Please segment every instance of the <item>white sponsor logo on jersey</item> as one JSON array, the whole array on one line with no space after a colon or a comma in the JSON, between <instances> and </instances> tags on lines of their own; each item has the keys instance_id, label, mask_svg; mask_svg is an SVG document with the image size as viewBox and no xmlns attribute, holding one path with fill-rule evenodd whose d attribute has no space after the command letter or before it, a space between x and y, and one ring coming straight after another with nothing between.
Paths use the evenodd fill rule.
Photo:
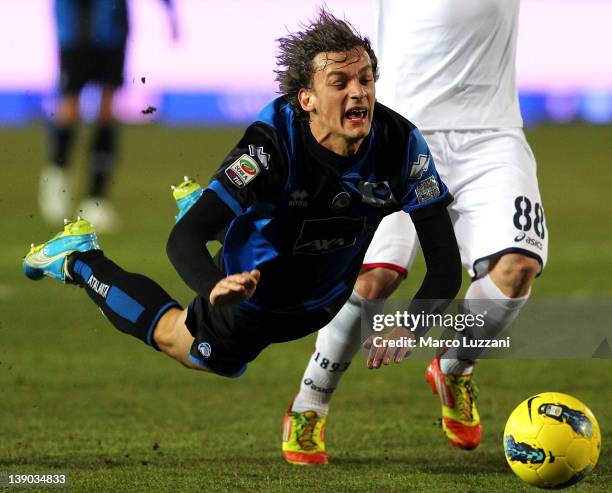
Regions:
<instances>
[{"instance_id":1,"label":"white sponsor logo on jersey","mask_svg":"<svg viewBox=\"0 0 612 493\"><path fill-rule=\"evenodd\" d=\"M430 160L430 156L428 155L419 154L417 161L411 163L412 165L410 175L410 179L419 179L423 174L428 169Z\"/></svg>"},{"instance_id":2,"label":"white sponsor logo on jersey","mask_svg":"<svg viewBox=\"0 0 612 493\"><path fill-rule=\"evenodd\" d=\"M251 143L249 146L249 154L253 157L257 157L263 168L267 170L269 167L268 161L269 163L270 154L265 152L262 146L256 147Z\"/></svg>"}]
</instances>

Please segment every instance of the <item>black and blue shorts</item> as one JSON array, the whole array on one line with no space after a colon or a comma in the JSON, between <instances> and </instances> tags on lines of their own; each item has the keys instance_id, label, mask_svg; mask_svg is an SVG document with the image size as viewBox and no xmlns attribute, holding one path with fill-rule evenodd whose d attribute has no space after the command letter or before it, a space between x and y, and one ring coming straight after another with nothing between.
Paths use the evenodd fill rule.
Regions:
<instances>
[{"instance_id":1,"label":"black and blue shorts","mask_svg":"<svg viewBox=\"0 0 612 493\"><path fill-rule=\"evenodd\" d=\"M75 47L60 49L60 78L59 85L61 94L78 94L88 82L94 82L106 87L116 88L122 85L124 80L125 45L111 48L105 48L87 44L82 44Z\"/></svg>"},{"instance_id":2,"label":"black and blue shorts","mask_svg":"<svg viewBox=\"0 0 612 493\"><path fill-rule=\"evenodd\" d=\"M243 374L249 362L255 359L261 351L271 344L298 339L317 331L331 321L346 300L343 296L327 308L311 311L299 311L295 313L282 313L248 309L240 305L211 305L207 299L198 296L189 304L186 326L195 339L190 351L189 360L194 363L222 376L235 378Z\"/></svg>"}]
</instances>

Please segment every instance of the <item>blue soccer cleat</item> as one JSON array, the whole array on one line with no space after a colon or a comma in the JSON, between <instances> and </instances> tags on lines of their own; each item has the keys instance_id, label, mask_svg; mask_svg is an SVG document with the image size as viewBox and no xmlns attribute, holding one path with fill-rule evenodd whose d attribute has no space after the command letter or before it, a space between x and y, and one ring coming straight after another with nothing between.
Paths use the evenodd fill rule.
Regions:
<instances>
[{"instance_id":1,"label":"blue soccer cleat","mask_svg":"<svg viewBox=\"0 0 612 493\"><path fill-rule=\"evenodd\" d=\"M179 210L179 214L175 217L177 223L180 220L202 195L203 191L202 187L196 182L185 175L184 181L177 185L171 187L175 201Z\"/></svg>"},{"instance_id":2,"label":"blue soccer cleat","mask_svg":"<svg viewBox=\"0 0 612 493\"><path fill-rule=\"evenodd\" d=\"M79 217L76 221L70 222L65 218L64 223L64 229L50 240L37 246L33 244L23 261L23 269L25 274L29 279L38 280L46 276L54 278L63 282L71 282L70 277L67 273L67 264L66 260L70 254L76 251L83 252L100 248L95 231L91 223Z\"/></svg>"}]
</instances>

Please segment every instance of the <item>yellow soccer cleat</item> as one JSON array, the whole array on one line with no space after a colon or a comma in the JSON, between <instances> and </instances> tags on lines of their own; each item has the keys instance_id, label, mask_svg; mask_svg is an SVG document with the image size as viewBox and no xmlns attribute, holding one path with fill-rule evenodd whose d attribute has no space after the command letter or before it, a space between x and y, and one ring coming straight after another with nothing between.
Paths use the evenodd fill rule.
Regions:
<instances>
[{"instance_id":1,"label":"yellow soccer cleat","mask_svg":"<svg viewBox=\"0 0 612 493\"><path fill-rule=\"evenodd\" d=\"M442 430L452 445L467 450L473 450L479 446L482 436L482 427L475 403L478 393L478 389L471 375L445 375L440 368L440 359L436 356L427 368L425 378L432 388L434 393L439 395L442 406Z\"/></svg>"},{"instance_id":2,"label":"yellow soccer cleat","mask_svg":"<svg viewBox=\"0 0 612 493\"><path fill-rule=\"evenodd\" d=\"M328 460L327 454L325 449L324 432L326 419L325 415L320 417L315 411L295 412L288 410L283 419L283 436L282 447L283 455L288 462L293 464L309 466L327 464Z\"/></svg>"}]
</instances>

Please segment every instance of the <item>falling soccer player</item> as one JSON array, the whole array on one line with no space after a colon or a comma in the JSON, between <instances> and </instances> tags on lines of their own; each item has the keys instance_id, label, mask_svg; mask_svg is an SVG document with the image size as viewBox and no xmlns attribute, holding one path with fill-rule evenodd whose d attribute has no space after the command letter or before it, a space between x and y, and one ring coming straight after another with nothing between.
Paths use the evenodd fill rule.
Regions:
<instances>
[{"instance_id":1,"label":"falling soccer player","mask_svg":"<svg viewBox=\"0 0 612 493\"><path fill-rule=\"evenodd\" d=\"M167 242L167 253L180 276L197 294L186 309L150 278L127 272L110 260L100 249L94 228L84 218L66 224L63 231L48 242L32 247L23 262L24 271L31 280L47 276L82 287L115 327L176 359L185 366L229 377L241 376L248 364L268 345L301 338L328 324L351 294L369 244L382 218L394 212L408 213L413 219L428 268L415 299L432 300L430 310L441 310L438 301L454 299L461 283L460 257L447 207L453 199L438 175L430 152L418 129L406 119L376 101L377 60L368 39L359 35L351 25L322 10L317 19L303 30L280 39L277 78L283 95L264 108L223 162L204 191L188 180L174 191L181 212ZM222 238L222 253L214 260L205 247L206 241Z\"/></svg>"}]
</instances>

